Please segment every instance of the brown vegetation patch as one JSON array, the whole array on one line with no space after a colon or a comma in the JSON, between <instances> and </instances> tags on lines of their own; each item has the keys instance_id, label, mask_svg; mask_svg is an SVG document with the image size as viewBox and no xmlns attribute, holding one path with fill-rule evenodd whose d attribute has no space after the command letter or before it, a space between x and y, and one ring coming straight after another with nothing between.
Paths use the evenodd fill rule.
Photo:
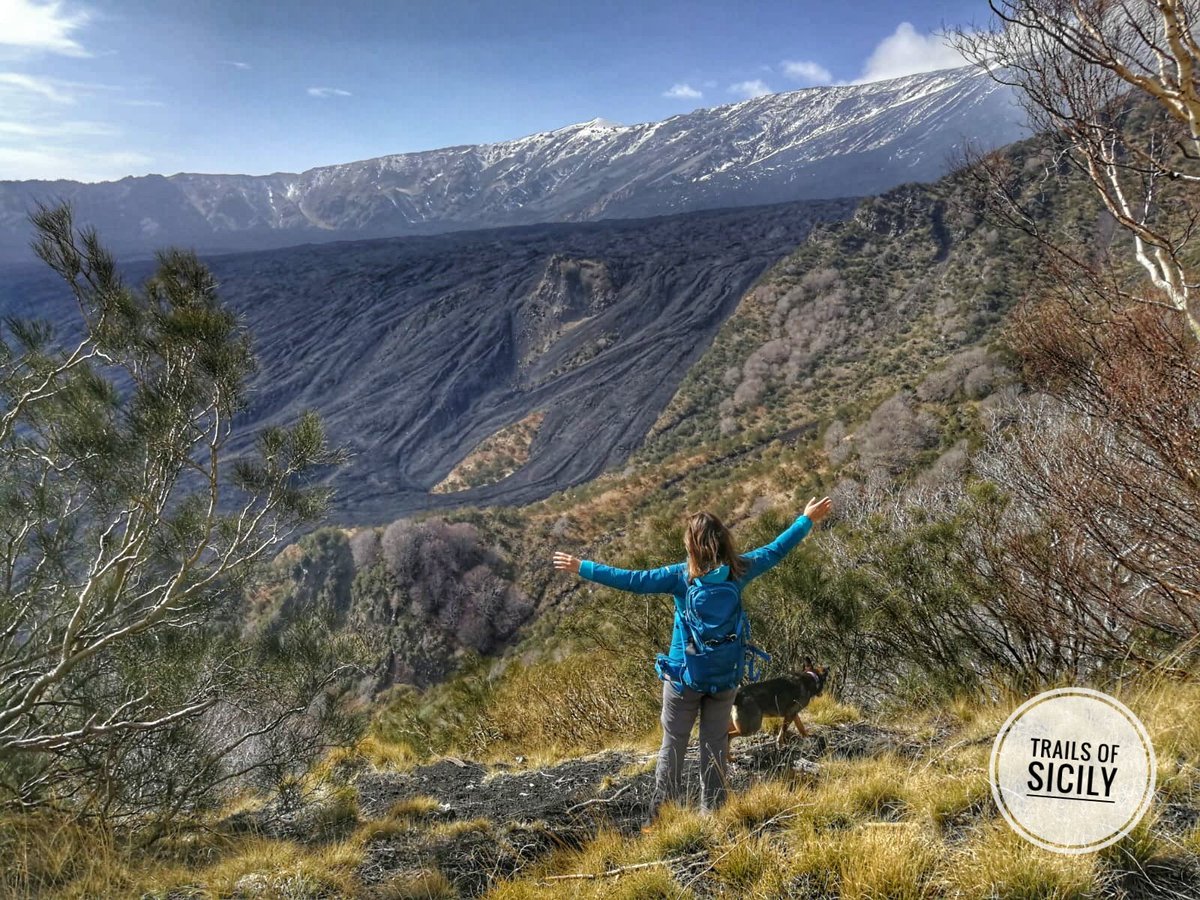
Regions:
<instances>
[{"instance_id":1,"label":"brown vegetation patch","mask_svg":"<svg viewBox=\"0 0 1200 900\"><path fill-rule=\"evenodd\" d=\"M450 493L499 482L512 474L529 460L530 450L545 416L543 411L535 411L518 422L501 429L478 445L440 482L431 489L433 493Z\"/></svg>"}]
</instances>

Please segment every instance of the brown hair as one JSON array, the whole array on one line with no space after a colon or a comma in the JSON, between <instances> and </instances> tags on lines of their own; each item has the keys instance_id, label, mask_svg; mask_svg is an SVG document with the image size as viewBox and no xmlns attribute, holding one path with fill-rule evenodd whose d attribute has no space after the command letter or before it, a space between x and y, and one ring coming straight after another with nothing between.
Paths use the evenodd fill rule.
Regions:
<instances>
[{"instance_id":1,"label":"brown hair","mask_svg":"<svg viewBox=\"0 0 1200 900\"><path fill-rule=\"evenodd\" d=\"M702 575L722 564L729 565L731 579L741 578L748 568L748 562L737 553L731 533L717 516L708 512L701 512L688 517L685 533L685 546L688 557L688 577L689 581Z\"/></svg>"}]
</instances>

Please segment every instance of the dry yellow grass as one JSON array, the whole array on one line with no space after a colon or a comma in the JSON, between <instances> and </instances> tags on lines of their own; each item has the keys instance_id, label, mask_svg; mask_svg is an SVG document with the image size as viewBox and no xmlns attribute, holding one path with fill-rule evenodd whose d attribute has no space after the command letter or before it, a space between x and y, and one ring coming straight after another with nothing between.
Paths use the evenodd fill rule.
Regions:
<instances>
[{"instance_id":1,"label":"dry yellow grass","mask_svg":"<svg viewBox=\"0 0 1200 900\"><path fill-rule=\"evenodd\" d=\"M110 831L94 824L84 826L49 817L24 816L0 822L4 864L0 882L0 897L108 898L164 895L169 892L191 891L197 896L231 896L243 878L261 885L264 897L320 895L351 896L359 887L353 873L361 859L361 847L353 840L315 847L252 836L187 836L166 841L147 851L121 846Z\"/></svg>"},{"instance_id":2,"label":"dry yellow grass","mask_svg":"<svg viewBox=\"0 0 1200 900\"><path fill-rule=\"evenodd\" d=\"M347 840L324 846L308 847L285 841L265 839L252 839L239 845L235 853L216 865L202 869L197 873L199 882L218 895L232 894L241 879L264 880L268 885L282 886L293 895L316 894L322 891L335 894L352 895L359 887L353 872L362 860L362 850L357 841Z\"/></svg>"},{"instance_id":3,"label":"dry yellow grass","mask_svg":"<svg viewBox=\"0 0 1200 900\"><path fill-rule=\"evenodd\" d=\"M930 748L916 759L893 755L847 760L825 759L817 781L766 780L735 796L710 820L685 809L668 808L655 834L634 840L609 834L541 872L598 873L704 850L712 868L704 874L736 897L763 898L814 893L849 898L1080 898L1092 896L1121 871L1134 871L1167 861L1200 863L1200 827L1179 839L1165 832L1152 812L1128 837L1099 854L1072 857L1047 853L1025 842L996 816L987 777L991 737L1023 698L1013 696L993 703L958 701L923 718L897 721ZM1157 681L1120 695L1147 723L1160 755L1160 785L1169 797L1195 802L1196 761L1200 760L1200 686ZM581 887L503 885L494 896L505 898L553 896L612 896L633 889L685 891L691 880L671 879L668 869L657 867L610 874L604 891L591 882ZM857 710L813 704L812 719L828 723L857 720Z\"/></svg>"},{"instance_id":4,"label":"dry yellow grass","mask_svg":"<svg viewBox=\"0 0 1200 900\"><path fill-rule=\"evenodd\" d=\"M388 819L406 819L410 820L424 818L436 812L441 808L439 802L435 798L424 796L415 796L399 800L390 807L388 813Z\"/></svg>"},{"instance_id":5,"label":"dry yellow grass","mask_svg":"<svg viewBox=\"0 0 1200 900\"><path fill-rule=\"evenodd\" d=\"M1122 698L1141 719L1150 733L1160 765L1160 779L1164 762L1169 772L1176 774L1184 772L1194 775L1200 765L1200 683L1181 683L1173 680L1161 679L1151 686L1132 692L1132 696Z\"/></svg>"},{"instance_id":6,"label":"dry yellow grass","mask_svg":"<svg viewBox=\"0 0 1200 900\"><path fill-rule=\"evenodd\" d=\"M385 771L402 771L409 768L420 760L420 756L407 744L390 741L377 735L368 735L359 741L356 748L369 764L378 770Z\"/></svg>"},{"instance_id":7,"label":"dry yellow grass","mask_svg":"<svg viewBox=\"0 0 1200 900\"><path fill-rule=\"evenodd\" d=\"M496 884L491 896L503 900L527 898L676 897L719 890L732 897L763 898L814 893L848 898L1080 898L1092 896L1118 874L1165 864L1200 863L1200 828L1176 836L1153 811L1126 839L1098 854L1072 857L1046 853L1020 840L994 812L986 775L991 735L1017 703L1016 699L990 704L960 702L919 719L903 718L893 724L915 736L931 735L919 756L892 754L853 759L824 758L817 778L764 778L709 818L685 807L667 806L651 833L628 836L604 829L579 849L562 849L530 864L513 882ZM314 820L326 833L325 843L302 844L210 829L172 835L150 851L132 852L103 829L76 825L45 814L0 819L0 851L5 861L0 896L117 897L191 890L198 896L229 896L241 884L263 890L262 896L453 897L444 875L431 871L404 874L370 892L355 875L368 844L414 831L442 839L504 825L483 820L434 821L439 804L433 796L401 800L379 820L360 822L353 788L339 781L345 769L386 752L368 743L328 757L304 782L315 802ZM1150 728L1160 760L1160 789L1170 801L1197 805L1197 763L1200 759L1200 686L1162 680L1120 694ZM832 724L858 720L858 711L824 699L810 707L811 721ZM222 808L221 817L256 808L260 801L244 795Z\"/></svg>"},{"instance_id":8,"label":"dry yellow grass","mask_svg":"<svg viewBox=\"0 0 1200 900\"><path fill-rule=\"evenodd\" d=\"M833 843L840 896L848 900L866 900L883 897L899 900L913 900L935 896L937 891L935 882L940 855L934 840L919 827L907 824L888 826L869 824L858 828Z\"/></svg>"},{"instance_id":9,"label":"dry yellow grass","mask_svg":"<svg viewBox=\"0 0 1200 900\"><path fill-rule=\"evenodd\" d=\"M806 723L823 726L832 726L855 723L863 719L862 712L852 705L842 703L830 696L824 694L813 699L801 714L802 718Z\"/></svg>"},{"instance_id":10,"label":"dry yellow grass","mask_svg":"<svg viewBox=\"0 0 1200 900\"><path fill-rule=\"evenodd\" d=\"M784 854L777 843L760 835L756 835L739 841L715 854L713 862L713 873L716 880L740 896L751 894L757 885L772 872L785 870L786 866Z\"/></svg>"},{"instance_id":11,"label":"dry yellow grass","mask_svg":"<svg viewBox=\"0 0 1200 900\"><path fill-rule=\"evenodd\" d=\"M422 760L420 755L407 744L391 741L379 735L368 734L352 746L333 748L309 772L306 781L310 786L330 782L344 782L360 769L367 767L380 771L404 771Z\"/></svg>"},{"instance_id":12,"label":"dry yellow grass","mask_svg":"<svg viewBox=\"0 0 1200 900\"><path fill-rule=\"evenodd\" d=\"M624 865L644 861L633 842L613 830L603 829L580 850L566 850L552 856L542 867L542 874L562 875L567 874L599 874Z\"/></svg>"},{"instance_id":13,"label":"dry yellow grass","mask_svg":"<svg viewBox=\"0 0 1200 900\"><path fill-rule=\"evenodd\" d=\"M860 900L883 897L904 900L939 896L940 848L935 838L919 826L907 823L884 824L875 822L859 824L845 829L825 830L804 826L790 829L785 848L771 851L772 858L759 879L746 890L745 896L758 897L829 895Z\"/></svg>"},{"instance_id":14,"label":"dry yellow grass","mask_svg":"<svg viewBox=\"0 0 1200 900\"><path fill-rule=\"evenodd\" d=\"M763 781L753 786L748 790L732 794L725 806L716 813L717 822L733 833L739 829L749 831L769 823L784 823L801 818L812 805L812 791L794 784L786 784L774 781Z\"/></svg>"},{"instance_id":15,"label":"dry yellow grass","mask_svg":"<svg viewBox=\"0 0 1200 900\"><path fill-rule=\"evenodd\" d=\"M490 830L492 826L491 820L480 817L468 820L459 820L436 824L428 833L446 837L453 837L472 832L485 832Z\"/></svg>"},{"instance_id":16,"label":"dry yellow grass","mask_svg":"<svg viewBox=\"0 0 1200 900\"><path fill-rule=\"evenodd\" d=\"M1003 822L997 821L990 824L965 847L952 855L945 874L946 886L963 898L1001 898L1015 900L1072 900L1089 896L1098 887L1099 875L1095 855L1061 855L1042 850L1024 841Z\"/></svg>"},{"instance_id":17,"label":"dry yellow grass","mask_svg":"<svg viewBox=\"0 0 1200 900\"><path fill-rule=\"evenodd\" d=\"M801 822L823 828L846 826L865 819L899 819L908 808L907 764L891 755L860 760L829 760L823 767L819 784L811 791L811 802L805 806Z\"/></svg>"},{"instance_id":18,"label":"dry yellow grass","mask_svg":"<svg viewBox=\"0 0 1200 900\"><path fill-rule=\"evenodd\" d=\"M649 858L658 859L695 853L717 844L717 828L712 817L701 815L696 809L672 804L665 804L658 812L651 832L643 838L642 845Z\"/></svg>"},{"instance_id":19,"label":"dry yellow grass","mask_svg":"<svg viewBox=\"0 0 1200 900\"><path fill-rule=\"evenodd\" d=\"M109 829L76 823L48 813L3 816L0 820L0 896L11 897L44 896L76 897L119 896L134 889L137 882L136 866L119 845ZM186 877L186 870L179 866L177 873L180 878Z\"/></svg>"},{"instance_id":20,"label":"dry yellow grass","mask_svg":"<svg viewBox=\"0 0 1200 900\"><path fill-rule=\"evenodd\" d=\"M416 873L401 873L373 890L370 895L372 900L451 900L460 896L443 874L435 870L423 870Z\"/></svg>"}]
</instances>

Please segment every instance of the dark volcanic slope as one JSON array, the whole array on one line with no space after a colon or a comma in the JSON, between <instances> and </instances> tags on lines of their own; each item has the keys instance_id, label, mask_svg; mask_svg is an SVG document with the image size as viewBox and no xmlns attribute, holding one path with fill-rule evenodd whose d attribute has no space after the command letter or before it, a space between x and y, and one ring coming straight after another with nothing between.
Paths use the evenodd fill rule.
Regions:
<instances>
[{"instance_id":1,"label":"dark volcanic slope","mask_svg":"<svg viewBox=\"0 0 1200 900\"><path fill-rule=\"evenodd\" d=\"M334 517L343 522L379 522L416 510L452 505L526 502L591 478L629 456L755 277L804 239L815 221L843 218L854 208L851 201L819 201L624 222L559 225L313 246L213 259L225 299L243 312L255 336L262 369L246 427L292 421L304 407L320 411L334 440L354 450L352 461L334 477L338 493ZM496 484L445 496L427 491L484 438L538 409L546 415L525 467ZM5 308L59 308L44 274L0 279L0 304Z\"/></svg>"}]
</instances>

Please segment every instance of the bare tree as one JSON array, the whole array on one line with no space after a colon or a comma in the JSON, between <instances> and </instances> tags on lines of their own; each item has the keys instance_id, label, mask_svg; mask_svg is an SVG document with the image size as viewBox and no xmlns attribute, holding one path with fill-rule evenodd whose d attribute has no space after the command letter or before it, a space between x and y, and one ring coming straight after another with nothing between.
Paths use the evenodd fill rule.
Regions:
<instances>
[{"instance_id":1,"label":"bare tree","mask_svg":"<svg viewBox=\"0 0 1200 900\"><path fill-rule=\"evenodd\" d=\"M37 253L67 283L81 319L64 348L48 324L9 318L0 347L0 779L22 805L71 796L88 810L182 809L201 792L266 760L282 763L269 747L301 747L281 735L315 734L336 708L329 690L346 670L334 655L301 634L248 639L239 633L238 608L247 579L298 525L322 514L328 492L306 483L315 470L339 463L315 415L306 415L291 429L270 428L259 435L256 454L230 459L233 417L244 404L246 382L255 365L248 336L235 315L219 303L214 277L191 253L161 253L157 270L141 292L126 287L93 231L76 233L66 207L36 213Z\"/></svg>"},{"instance_id":2,"label":"bare tree","mask_svg":"<svg viewBox=\"0 0 1200 900\"><path fill-rule=\"evenodd\" d=\"M996 18L995 28L985 31L958 30L954 40L959 49L1001 83L1014 87L1033 125L1057 141L1065 160L1085 173L1116 223L1133 237L1134 258L1149 277L1159 296L1127 291L1127 298L1154 305L1164 304L1184 316L1193 334L1200 340L1200 315L1196 277L1184 252L1200 218L1200 205L1191 186L1200 180L1200 46L1192 30L1200 18L1198 0L988 0ZM1028 226L1033 219L1014 208L1017 220ZM1016 199L1001 189L998 196L1012 205Z\"/></svg>"}]
</instances>

